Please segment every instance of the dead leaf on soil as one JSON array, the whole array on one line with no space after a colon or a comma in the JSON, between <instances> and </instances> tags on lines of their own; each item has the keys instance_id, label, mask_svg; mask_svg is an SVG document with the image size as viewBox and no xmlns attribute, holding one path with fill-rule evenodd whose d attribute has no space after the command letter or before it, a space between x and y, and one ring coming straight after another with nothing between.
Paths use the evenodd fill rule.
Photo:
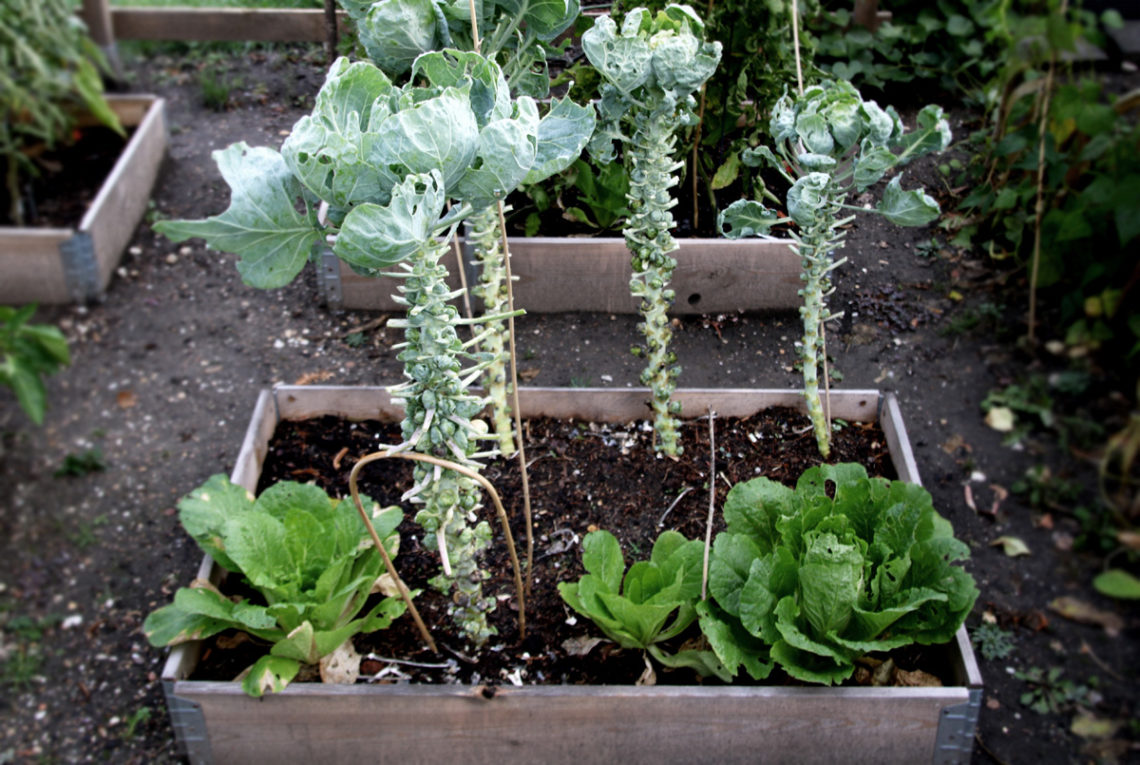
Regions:
<instances>
[{"instance_id":1,"label":"dead leaf on soil","mask_svg":"<svg viewBox=\"0 0 1140 765\"><path fill-rule=\"evenodd\" d=\"M969 509L976 513L978 512L973 496L972 488L968 483L964 487L964 499L966 504Z\"/></svg>"},{"instance_id":2,"label":"dead leaf on soil","mask_svg":"<svg viewBox=\"0 0 1140 765\"><path fill-rule=\"evenodd\" d=\"M1122 721L1100 718L1081 709L1075 716L1071 724L1070 732L1085 739L1104 739L1111 738L1122 725Z\"/></svg>"},{"instance_id":3,"label":"dead leaf on soil","mask_svg":"<svg viewBox=\"0 0 1140 765\"><path fill-rule=\"evenodd\" d=\"M295 381L294 385L309 385L326 381L335 376L335 373L330 371L320 371L316 372L309 372L302 375Z\"/></svg>"},{"instance_id":4,"label":"dead leaf on soil","mask_svg":"<svg viewBox=\"0 0 1140 765\"><path fill-rule=\"evenodd\" d=\"M985 423L991 428L1000 432L1009 432L1013 430L1015 418L1012 410L1006 407L992 407L985 417Z\"/></svg>"},{"instance_id":5,"label":"dead leaf on soil","mask_svg":"<svg viewBox=\"0 0 1140 765\"><path fill-rule=\"evenodd\" d=\"M954 434L939 446L947 455L953 455L958 449L963 448L968 452L971 451L971 448L960 434Z\"/></svg>"},{"instance_id":6,"label":"dead leaf on soil","mask_svg":"<svg viewBox=\"0 0 1140 765\"><path fill-rule=\"evenodd\" d=\"M1068 619L1081 623L1101 626L1110 637L1118 637L1124 626L1123 619L1116 613L1098 609L1083 601L1071 596L1063 596L1055 599L1049 603L1049 609Z\"/></svg>"},{"instance_id":7,"label":"dead leaf on soil","mask_svg":"<svg viewBox=\"0 0 1140 765\"><path fill-rule=\"evenodd\" d=\"M921 670L908 671L899 669L896 669L894 676L894 685L897 687L941 687L942 683L939 678Z\"/></svg>"},{"instance_id":8,"label":"dead leaf on soil","mask_svg":"<svg viewBox=\"0 0 1140 765\"><path fill-rule=\"evenodd\" d=\"M319 664L321 681L328 684L335 684L350 685L355 683L359 677L359 672L361 657L354 647L351 639L344 642L333 652L321 658Z\"/></svg>"},{"instance_id":9,"label":"dead leaf on soil","mask_svg":"<svg viewBox=\"0 0 1140 765\"><path fill-rule=\"evenodd\" d=\"M116 397L117 404L122 409L128 409L134 407L137 403L137 396L133 391L127 390L119 392Z\"/></svg>"},{"instance_id":10,"label":"dead leaf on soil","mask_svg":"<svg viewBox=\"0 0 1140 765\"><path fill-rule=\"evenodd\" d=\"M1001 708L1001 703L995 698L991 697L987 698L985 704L987 709L993 710L997 710Z\"/></svg>"},{"instance_id":11,"label":"dead leaf on soil","mask_svg":"<svg viewBox=\"0 0 1140 765\"><path fill-rule=\"evenodd\" d=\"M230 650L244 643L252 641L247 632L236 632L231 635L223 635L216 638L216 646L221 649Z\"/></svg>"},{"instance_id":12,"label":"dead leaf on soil","mask_svg":"<svg viewBox=\"0 0 1140 765\"><path fill-rule=\"evenodd\" d=\"M1131 550L1140 551L1140 532L1122 531L1117 532L1118 541L1123 545Z\"/></svg>"},{"instance_id":13,"label":"dead leaf on soil","mask_svg":"<svg viewBox=\"0 0 1140 765\"><path fill-rule=\"evenodd\" d=\"M1054 529L1054 522L1051 513L1047 513L1035 518L1033 522L1035 526L1049 530Z\"/></svg>"},{"instance_id":14,"label":"dead leaf on soil","mask_svg":"<svg viewBox=\"0 0 1140 765\"><path fill-rule=\"evenodd\" d=\"M521 369L516 374L521 381L528 382L536 378L540 374L541 369L537 367L533 368Z\"/></svg>"},{"instance_id":15,"label":"dead leaf on soil","mask_svg":"<svg viewBox=\"0 0 1140 765\"><path fill-rule=\"evenodd\" d=\"M1004 554L1010 557L1017 557L1031 554L1030 550L1023 540L1017 537L1011 536L1002 536L990 542L990 546L1002 546Z\"/></svg>"},{"instance_id":16,"label":"dead leaf on soil","mask_svg":"<svg viewBox=\"0 0 1140 765\"><path fill-rule=\"evenodd\" d=\"M571 638L563 641L562 646L569 656L585 656L600 643L604 642L603 638L588 636L584 635L577 638Z\"/></svg>"},{"instance_id":17,"label":"dead leaf on soil","mask_svg":"<svg viewBox=\"0 0 1140 765\"><path fill-rule=\"evenodd\" d=\"M1055 531L1052 535L1054 546L1057 550L1064 552L1068 552L1072 550L1074 543L1074 539L1072 535L1063 531Z\"/></svg>"}]
</instances>

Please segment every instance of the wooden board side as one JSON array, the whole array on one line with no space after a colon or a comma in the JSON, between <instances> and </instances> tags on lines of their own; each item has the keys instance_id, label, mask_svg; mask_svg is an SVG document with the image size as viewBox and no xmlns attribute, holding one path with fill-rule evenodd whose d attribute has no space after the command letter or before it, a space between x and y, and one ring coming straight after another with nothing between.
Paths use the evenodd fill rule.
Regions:
<instances>
[{"instance_id":1,"label":"wooden board side","mask_svg":"<svg viewBox=\"0 0 1140 765\"><path fill-rule=\"evenodd\" d=\"M488 700L477 689L437 687L403 691L398 687L298 687L252 702L231 686L222 692L200 692L203 684L174 683L175 694L201 705L215 757L221 762L271 761L284 763L368 761L378 750L396 762L438 762L440 741L463 762L495 764L522 760L567 765L585 762L754 762L761 747L766 761L833 763L839 751L845 763L930 762L941 710L967 701L967 689L882 689L860 694L843 693L846 689L721 688L695 694L682 687L659 687L646 694L609 687L560 687L500 689Z\"/></svg>"},{"instance_id":2,"label":"wooden board side","mask_svg":"<svg viewBox=\"0 0 1140 765\"><path fill-rule=\"evenodd\" d=\"M524 417L544 416L589 421L624 422L648 418L649 390L644 388L559 388L519 387L520 406ZM333 414L354 420L377 418L400 419L403 410L393 404L385 388L349 386L280 386L275 389L280 417L291 421L325 414ZM794 390L750 389L677 389L674 398L682 404L683 417L702 417L710 405L720 416L748 416L767 407L784 406L805 410L803 395ZM873 421L878 417L879 393L874 390L832 391L831 402L833 416L853 421Z\"/></svg>"},{"instance_id":3,"label":"wooden board side","mask_svg":"<svg viewBox=\"0 0 1140 765\"><path fill-rule=\"evenodd\" d=\"M37 229L0 227L0 304L15 305L36 301L47 303L64 303L70 301L59 247L74 236L74 231L66 229Z\"/></svg>"},{"instance_id":4,"label":"wooden board side","mask_svg":"<svg viewBox=\"0 0 1140 765\"><path fill-rule=\"evenodd\" d=\"M229 8L174 8L113 7L111 13L114 35L116 39L235 41L323 42L325 38L324 11L319 9L291 9L277 8L255 9ZM348 17L341 11L338 15L339 24L343 27Z\"/></svg>"},{"instance_id":5,"label":"wooden board side","mask_svg":"<svg viewBox=\"0 0 1140 765\"><path fill-rule=\"evenodd\" d=\"M80 223L80 230L90 234L94 252L98 292L102 293L110 281L113 272L145 211L166 150L167 136L164 99L142 99L136 98L112 101L126 123L137 120L137 128ZM143 104L149 104L140 121L136 119Z\"/></svg>"},{"instance_id":6,"label":"wooden board side","mask_svg":"<svg viewBox=\"0 0 1140 765\"><path fill-rule=\"evenodd\" d=\"M678 263L670 284L678 297L669 312L674 315L766 310L791 310L799 305L801 263L786 241L734 241L715 239L680 240L680 249L673 254ZM637 313L639 302L629 294L629 283L632 272L628 250L623 239L605 238L510 238L512 272L517 279L514 289L516 306L531 313L578 312ZM390 311L405 310L392 300L397 281L389 278L376 279L357 275L341 262L339 272L344 308ZM458 267L449 260L449 287L459 289Z\"/></svg>"}]
</instances>

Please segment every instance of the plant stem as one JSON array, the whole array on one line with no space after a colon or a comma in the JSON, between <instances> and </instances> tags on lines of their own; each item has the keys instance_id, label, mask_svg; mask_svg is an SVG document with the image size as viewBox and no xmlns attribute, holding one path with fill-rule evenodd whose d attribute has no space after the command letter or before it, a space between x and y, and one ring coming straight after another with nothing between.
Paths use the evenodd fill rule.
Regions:
<instances>
[{"instance_id":1,"label":"plant stem","mask_svg":"<svg viewBox=\"0 0 1140 765\"><path fill-rule=\"evenodd\" d=\"M478 211L468 218L469 232L475 258L481 263L482 269L479 283L471 290L483 303L485 317L510 313L508 287L509 283L506 278L505 256L496 207L488 207ZM489 331L482 343L483 351L492 357L483 375L483 383L492 404L492 426L499 443L499 449L505 457L515 453L511 407L508 401L507 364L506 340L513 336L504 320L493 320L485 322Z\"/></svg>"},{"instance_id":2,"label":"plant stem","mask_svg":"<svg viewBox=\"0 0 1140 765\"><path fill-rule=\"evenodd\" d=\"M446 268L441 261L448 251L448 244L430 239L410 258L402 300L408 307L408 319L397 325L405 328L406 347L399 355L409 380L393 391L406 404L401 434L416 452L472 464L469 456L475 452L480 431L472 421L484 407L484 401L466 392L461 359L469 357L457 335L458 311L447 302ZM424 503L415 520L428 532L423 544L433 547L435 534L444 534L452 566L451 575L441 574L431 582L444 593L456 589L449 611L464 633L479 647L495 632L486 619L496 602L482 595L482 581L488 575L477 566L476 555L490 543L491 531L485 520L469 527L482 496L475 480L456 471L417 463L414 473L415 486L422 488L416 500Z\"/></svg>"},{"instance_id":3,"label":"plant stem","mask_svg":"<svg viewBox=\"0 0 1140 765\"><path fill-rule=\"evenodd\" d=\"M804 329L800 354L805 398L820 454L826 459L830 456L830 426L820 398L818 380L820 350L824 347L822 338L823 324L828 317L825 299L830 286L828 275L830 271L832 251L841 245L841 238L834 238L825 214L820 221L806 229L794 246L802 261L804 285L801 291L803 301L800 311Z\"/></svg>"},{"instance_id":4,"label":"plant stem","mask_svg":"<svg viewBox=\"0 0 1140 765\"><path fill-rule=\"evenodd\" d=\"M635 353L645 355L646 367L641 374L641 383L651 388L658 450L669 456L676 456L681 450L677 442L677 421L674 416L681 407L671 399L680 369L675 364L676 356L667 349L672 335L667 312L675 294L667 287L677 261L668 254L678 247L670 232L674 224L671 208L677 203L671 198L670 189L679 182L675 172L680 166L672 157L678 119L675 111L660 107L633 120L637 128L630 142L630 191L631 213L628 226L623 231L632 259L631 294L641 298L640 311L644 320L638 327L646 339L645 348L635 349Z\"/></svg>"},{"instance_id":5,"label":"plant stem","mask_svg":"<svg viewBox=\"0 0 1140 765\"><path fill-rule=\"evenodd\" d=\"M510 374L515 428L518 436L518 458L523 496L523 508L526 531L526 567L527 575L525 589L528 600L531 590L534 548L533 518L529 486L529 478L521 420L521 412L519 401L514 319L513 278L511 273L510 256L503 203L500 201L498 207L499 230L503 246L503 260L507 293L507 307L510 312L508 320L508 338L510 365ZM526 609L520 602L520 613Z\"/></svg>"}]
</instances>

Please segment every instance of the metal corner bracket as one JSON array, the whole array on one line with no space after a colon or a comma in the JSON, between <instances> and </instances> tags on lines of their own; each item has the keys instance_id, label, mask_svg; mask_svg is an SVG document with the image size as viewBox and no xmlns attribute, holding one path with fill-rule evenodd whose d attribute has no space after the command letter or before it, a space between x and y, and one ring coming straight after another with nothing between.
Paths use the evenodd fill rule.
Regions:
<instances>
[{"instance_id":1,"label":"metal corner bracket","mask_svg":"<svg viewBox=\"0 0 1140 765\"><path fill-rule=\"evenodd\" d=\"M343 309L344 300L340 272L339 261L332 249L326 246L322 248L317 263L317 273L318 289L322 299L328 308L333 311L339 311Z\"/></svg>"},{"instance_id":2,"label":"metal corner bracket","mask_svg":"<svg viewBox=\"0 0 1140 765\"><path fill-rule=\"evenodd\" d=\"M191 765L211 765L212 758L204 716L200 704L178 696L174 692L174 681L164 680L163 685L171 724L179 751L187 757Z\"/></svg>"},{"instance_id":3,"label":"metal corner bracket","mask_svg":"<svg viewBox=\"0 0 1140 765\"><path fill-rule=\"evenodd\" d=\"M942 708L937 731L934 756L932 762L936 765L953 765L970 763L982 701L982 688L972 688L968 690L969 702L962 704Z\"/></svg>"},{"instance_id":4,"label":"metal corner bracket","mask_svg":"<svg viewBox=\"0 0 1140 765\"><path fill-rule=\"evenodd\" d=\"M77 231L69 238L59 244L59 248L66 287L72 299L81 304L99 297L99 280L92 236L84 231Z\"/></svg>"}]
</instances>

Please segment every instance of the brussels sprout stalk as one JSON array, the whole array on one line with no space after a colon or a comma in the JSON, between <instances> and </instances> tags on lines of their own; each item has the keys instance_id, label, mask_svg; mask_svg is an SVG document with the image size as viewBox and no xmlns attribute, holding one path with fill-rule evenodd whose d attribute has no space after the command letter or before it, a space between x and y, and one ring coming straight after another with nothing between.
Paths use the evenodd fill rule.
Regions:
<instances>
[{"instance_id":1,"label":"brussels sprout stalk","mask_svg":"<svg viewBox=\"0 0 1140 765\"><path fill-rule=\"evenodd\" d=\"M624 158L630 177L630 219L623 231L632 261L631 295L641 299L640 309L643 321L639 326L646 345L632 349L635 355L645 355L646 365L640 381L651 389L657 449L670 457L679 454L676 414L680 413L680 404L671 400L680 369L669 347L671 332L667 311L676 296L668 286L677 261L669 254L678 247L670 232L675 224L671 209L676 203L669 192L678 182L676 171L684 164L672 158L678 130L696 122L694 94L715 70L721 54L720 42L702 42L703 23L689 6L670 5L653 17L644 7L628 13L620 31L608 16L599 17L594 26L582 36L583 51L604 79L599 107L600 123L589 149L603 163L614 159L614 141L621 141L626 149Z\"/></svg>"},{"instance_id":2,"label":"brussels sprout stalk","mask_svg":"<svg viewBox=\"0 0 1140 765\"><path fill-rule=\"evenodd\" d=\"M726 237L766 236L773 225L791 222L799 228L790 234L803 265L800 314L805 328L800 351L805 396L819 451L826 458L830 455L831 429L820 398L818 375L821 358L824 324L843 315L829 312L826 301L833 291L830 274L846 260L833 261L834 252L844 245L842 228L855 217L840 219L843 209L862 210L843 203L850 191L863 192L893 169L924 153L944 150L950 141L950 130L939 106L927 106L919 113L917 130L907 133L893 108L882 109L873 101L865 101L851 84L841 81L811 86L794 101L785 94L774 107L769 127L777 151L764 146L745 151L741 159L750 166L768 165L791 184L786 200L789 217L781 217L754 200L739 200L718 215L718 227ZM915 226L930 223L940 212L937 202L920 189L903 191L899 174L888 183L874 211L897 225ZM762 188L761 195L779 201L771 192Z\"/></svg>"}]
</instances>

